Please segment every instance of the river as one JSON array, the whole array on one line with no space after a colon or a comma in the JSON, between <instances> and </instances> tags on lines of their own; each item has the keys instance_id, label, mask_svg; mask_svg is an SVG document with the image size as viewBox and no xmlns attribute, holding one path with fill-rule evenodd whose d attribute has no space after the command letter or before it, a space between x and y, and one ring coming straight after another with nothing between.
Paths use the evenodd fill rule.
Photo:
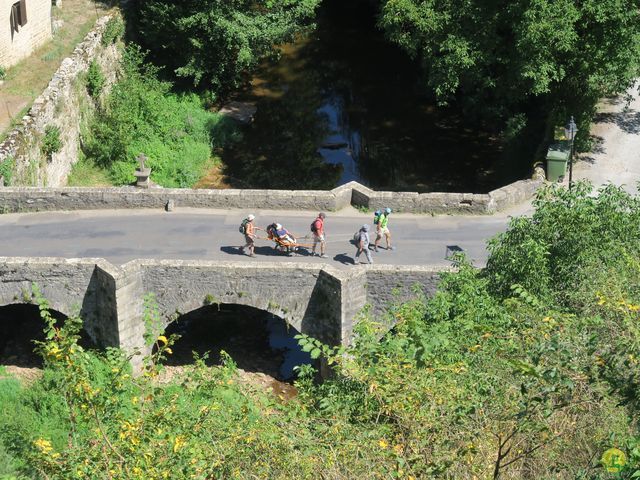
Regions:
<instances>
[{"instance_id":1,"label":"river","mask_svg":"<svg viewBox=\"0 0 640 480\"><path fill-rule=\"evenodd\" d=\"M257 107L253 123L244 129L243 140L223 153L224 171L227 184L234 187L250 188L330 189L353 180L377 189L420 191L459 191L483 193L526 176L531 162L522 160L522 152L506 152L498 135L469 121L455 108L438 107L425 88L420 66L387 40L375 27L375 15L368 2L325 0L320 10L316 30L291 44L283 46L280 58L265 62L251 81L249 87L237 95L235 100L254 103Z\"/></svg>"}]
</instances>

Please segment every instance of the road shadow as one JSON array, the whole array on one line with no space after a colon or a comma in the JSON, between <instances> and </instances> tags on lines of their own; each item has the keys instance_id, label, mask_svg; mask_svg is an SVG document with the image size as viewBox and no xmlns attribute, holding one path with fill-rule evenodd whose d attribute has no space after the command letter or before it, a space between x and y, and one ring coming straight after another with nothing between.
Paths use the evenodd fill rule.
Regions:
<instances>
[{"instance_id":1,"label":"road shadow","mask_svg":"<svg viewBox=\"0 0 640 480\"><path fill-rule=\"evenodd\" d=\"M333 260L341 263L345 265L354 265L356 264L353 258L345 253L340 253L342 254L338 254L333 257Z\"/></svg>"},{"instance_id":2,"label":"road shadow","mask_svg":"<svg viewBox=\"0 0 640 480\"><path fill-rule=\"evenodd\" d=\"M271 256L286 256L290 257L293 256L293 252L287 253L288 252L283 252L272 247L268 246L256 246L254 250L256 255Z\"/></svg>"},{"instance_id":3,"label":"road shadow","mask_svg":"<svg viewBox=\"0 0 640 480\"><path fill-rule=\"evenodd\" d=\"M227 254L234 255L246 255L242 252L241 247L231 246L223 246L219 249L223 252Z\"/></svg>"}]
</instances>

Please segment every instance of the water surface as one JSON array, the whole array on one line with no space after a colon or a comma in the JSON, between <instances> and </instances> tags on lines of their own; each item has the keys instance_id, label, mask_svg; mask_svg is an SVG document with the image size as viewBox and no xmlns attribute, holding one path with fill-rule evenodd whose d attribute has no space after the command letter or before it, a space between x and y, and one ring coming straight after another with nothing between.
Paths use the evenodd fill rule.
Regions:
<instances>
[{"instance_id":1,"label":"water surface","mask_svg":"<svg viewBox=\"0 0 640 480\"><path fill-rule=\"evenodd\" d=\"M377 189L424 191L452 191L485 192L526 175L528 161L519 163L505 158L499 138L465 119L457 110L438 107L425 89L418 64L389 42L376 30L374 12L367 9L367 2L325 0L320 12L317 30L284 48L280 59L266 62L251 82L250 88L238 96L238 100L253 102L258 107L254 122L246 129L243 142L224 153L228 184L239 187L317 189L328 189L355 180Z\"/></svg>"}]
</instances>

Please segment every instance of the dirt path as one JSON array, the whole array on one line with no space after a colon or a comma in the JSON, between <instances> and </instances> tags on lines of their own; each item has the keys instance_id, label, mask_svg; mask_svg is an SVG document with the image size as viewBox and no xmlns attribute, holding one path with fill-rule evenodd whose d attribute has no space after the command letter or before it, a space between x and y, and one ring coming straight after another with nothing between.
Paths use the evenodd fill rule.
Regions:
<instances>
[{"instance_id":1,"label":"dirt path","mask_svg":"<svg viewBox=\"0 0 640 480\"><path fill-rule=\"evenodd\" d=\"M640 81L627 91L628 97L623 96L603 100L599 105L597 114L591 128L591 134L595 140L595 146L592 152L580 155L580 159L574 167L574 179L588 179L597 186L610 182L619 185L624 185L625 189L632 193L638 193L637 183L640 179L640 96L639 91Z\"/></svg>"},{"instance_id":2,"label":"dirt path","mask_svg":"<svg viewBox=\"0 0 640 480\"><path fill-rule=\"evenodd\" d=\"M53 23L60 25L52 39L19 63L7 70L7 77L0 87L0 137L15 123L21 119L27 112L32 103L44 90L62 61L73 52L76 45L82 41L97 19L105 14L107 10L100 1L84 0L65 0L62 7L53 7Z\"/></svg>"}]
</instances>

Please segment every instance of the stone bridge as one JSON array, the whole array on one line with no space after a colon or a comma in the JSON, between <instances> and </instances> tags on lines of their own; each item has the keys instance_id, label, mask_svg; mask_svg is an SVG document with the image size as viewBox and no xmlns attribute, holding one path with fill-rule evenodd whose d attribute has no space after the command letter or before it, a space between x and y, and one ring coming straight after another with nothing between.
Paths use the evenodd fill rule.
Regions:
<instances>
[{"instance_id":1,"label":"stone bridge","mask_svg":"<svg viewBox=\"0 0 640 480\"><path fill-rule=\"evenodd\" d=\"M37 283L53 309L67 316L80 312L88 334L96 345L120 347L130 352L137 349L144 350L144 296L150 293L154 294L161 317L166 326L180 315L210 304L241 304L268 311L279 316L300 332L316 337L329 344L347 344L351 341L354 322L365 305L370 305L374 314L381 314L393 302L415 296L415 285L429 297L435 291L441 267L376 266L341 270L325 265L303 265L295 263L260 263L162 260L135 260L118 267L100 259L83 259L0 257L0 305L29 302L32 284Z\"/></svg>"}]
</instances>

